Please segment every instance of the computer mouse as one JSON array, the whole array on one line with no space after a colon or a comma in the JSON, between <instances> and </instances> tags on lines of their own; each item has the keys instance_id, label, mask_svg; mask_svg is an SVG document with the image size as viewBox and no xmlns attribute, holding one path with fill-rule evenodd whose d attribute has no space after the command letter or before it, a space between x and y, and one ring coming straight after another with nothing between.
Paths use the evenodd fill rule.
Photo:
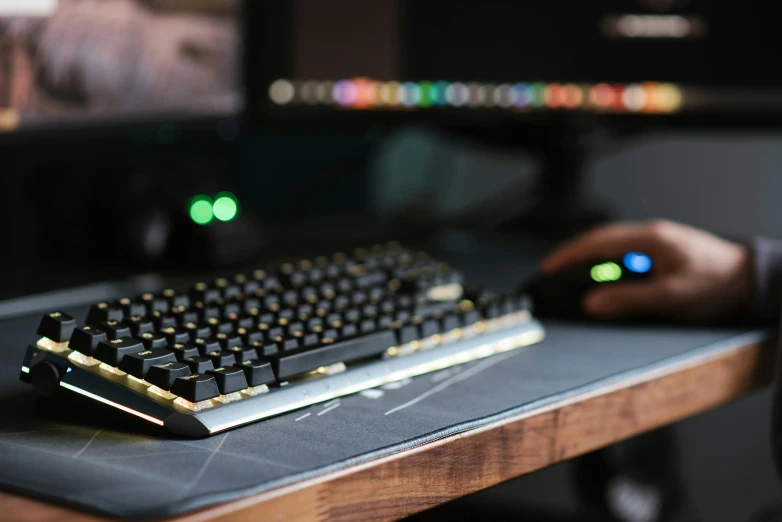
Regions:
<instances>
[{"instance_id":1,"label":"computer mouse","mask_svg":"<svg viewBox=\"0 0 782 522\"><path fill-rule=\"evenodd\" d=\"M641 281L650 278L653 273L653 262L650 256L639 252L628 252L618 259L608 260L581 265L566 269L551 275L539 275L526 284L522 290L532 297L536 315L572 319L585 318L582 306L583 299L586 293L596 286L633 281Z\"/></svg>"}]
</instances>

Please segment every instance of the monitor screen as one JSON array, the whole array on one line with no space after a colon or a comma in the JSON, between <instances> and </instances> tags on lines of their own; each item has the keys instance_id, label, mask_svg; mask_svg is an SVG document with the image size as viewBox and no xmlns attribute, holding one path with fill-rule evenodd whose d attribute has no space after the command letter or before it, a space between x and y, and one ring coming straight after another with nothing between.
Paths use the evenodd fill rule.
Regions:
<instances>
[{"instance_id":1,"label":"monitor screen","mask_svg":"<svg viewBox=\"0 0 782 522\"><path fill-rule=\"evenodd\" d=\"M686 112L712 112L782 111L782 69L769 65L767 55L776 45L778 23L759 0L738 3L707 0L613 0L589 1L555 0L533 2L488 0L329 0L265 0L253 16L263 35L254 41L250 66L254 69L253 89L265 100L259 109L275 116L344 114L351 111L380 111L406 114L471 112L521 114L551 111L584 111L615 114L668 115Z\"/></svg>"},{"instance_id":2,"label":"monitor screen","mask_svg":"<svg viewBox=\"0 0 782 522\"><path fill-rule=\"evenodd\" d=\"M240 78L240 0L0 0L0 131L53 126L168 119L233 114L243 106Z\"/></svg>"}]
</instances>

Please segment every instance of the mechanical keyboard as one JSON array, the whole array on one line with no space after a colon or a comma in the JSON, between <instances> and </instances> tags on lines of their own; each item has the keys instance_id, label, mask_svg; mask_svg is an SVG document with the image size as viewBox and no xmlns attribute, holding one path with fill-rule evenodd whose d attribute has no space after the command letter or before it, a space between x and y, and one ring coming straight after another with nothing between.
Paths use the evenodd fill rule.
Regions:
<instances>
[{"instance_id":1,"label":"mechanical keyboard","mask_svg":"<svg viewBox=\"0 0 782 522\"><path fill-rule=\"evenodd\" d=\"M82 325L64 311L44 314L36 334L41 338L27 349L19 376L45 397L64 390L85 396L185 436L201 437L344 395L533 344L545 335L540 324L532 317L527 297L518 293L498 294L465 285L462 274L447 264L394 243L356 250L351 256L341 253L194 283L188 290L169 289L92 305Z\"/></svg>"}]
</instances>

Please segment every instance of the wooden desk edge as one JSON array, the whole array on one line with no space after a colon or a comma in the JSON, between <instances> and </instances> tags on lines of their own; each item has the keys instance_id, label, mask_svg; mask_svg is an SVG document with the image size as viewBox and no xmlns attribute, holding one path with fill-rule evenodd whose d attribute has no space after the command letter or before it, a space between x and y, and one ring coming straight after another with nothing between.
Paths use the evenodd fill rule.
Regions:
<instances>
[{"instance_id":1,"label":"wooden desk edge","mask_svg":"<svg viewBox=\"0 0 782 522\"><path fill-rule=\"evenodd\" d=\"M169 522L247 522L259 520L340 521L393 520L421 511L661 426L666 425L726 403L768 383L771 377L773 351L767 342L756 342L639 375L635 378L483 427L344 470L292 485L176 517ZM70 522L98 522L106 519L0 491L0 509L14 520L25 522L63 521Z\"/></svg>"}]
</instances>

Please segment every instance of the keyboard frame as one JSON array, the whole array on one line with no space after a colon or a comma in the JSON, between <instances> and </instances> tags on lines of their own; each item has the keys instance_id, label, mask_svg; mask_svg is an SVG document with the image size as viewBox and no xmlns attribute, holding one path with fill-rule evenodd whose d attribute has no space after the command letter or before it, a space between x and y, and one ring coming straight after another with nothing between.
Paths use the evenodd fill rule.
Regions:
<instances>
[{"instance_id":1,"label":"keyboard frame","mask_svg":"<svg viewBox=\"0 0 782 522\"><path fill-rule=\"evenodd\" d=\"M515 324L505 325L502 318L481 322L461 330L460 339L405 354L349 365L344 372L328 375L307 377L278 386L270 386L268 392L198 411L188 412L169 401L137 390L144 388L136 383L136 389L121 381L129 377L108 377L98 365L87 367L68 358L71 350L51 351L43 341L27 348L19 378L30 383L30 368L44 360L52 361L63 373L59 388L88 397L162 427L173 434L194 438L210 436L229 429L368 389L535 344L544 338L545 333L541 324L528 313L524 313Z\"/></svg>"}]
</instances>

